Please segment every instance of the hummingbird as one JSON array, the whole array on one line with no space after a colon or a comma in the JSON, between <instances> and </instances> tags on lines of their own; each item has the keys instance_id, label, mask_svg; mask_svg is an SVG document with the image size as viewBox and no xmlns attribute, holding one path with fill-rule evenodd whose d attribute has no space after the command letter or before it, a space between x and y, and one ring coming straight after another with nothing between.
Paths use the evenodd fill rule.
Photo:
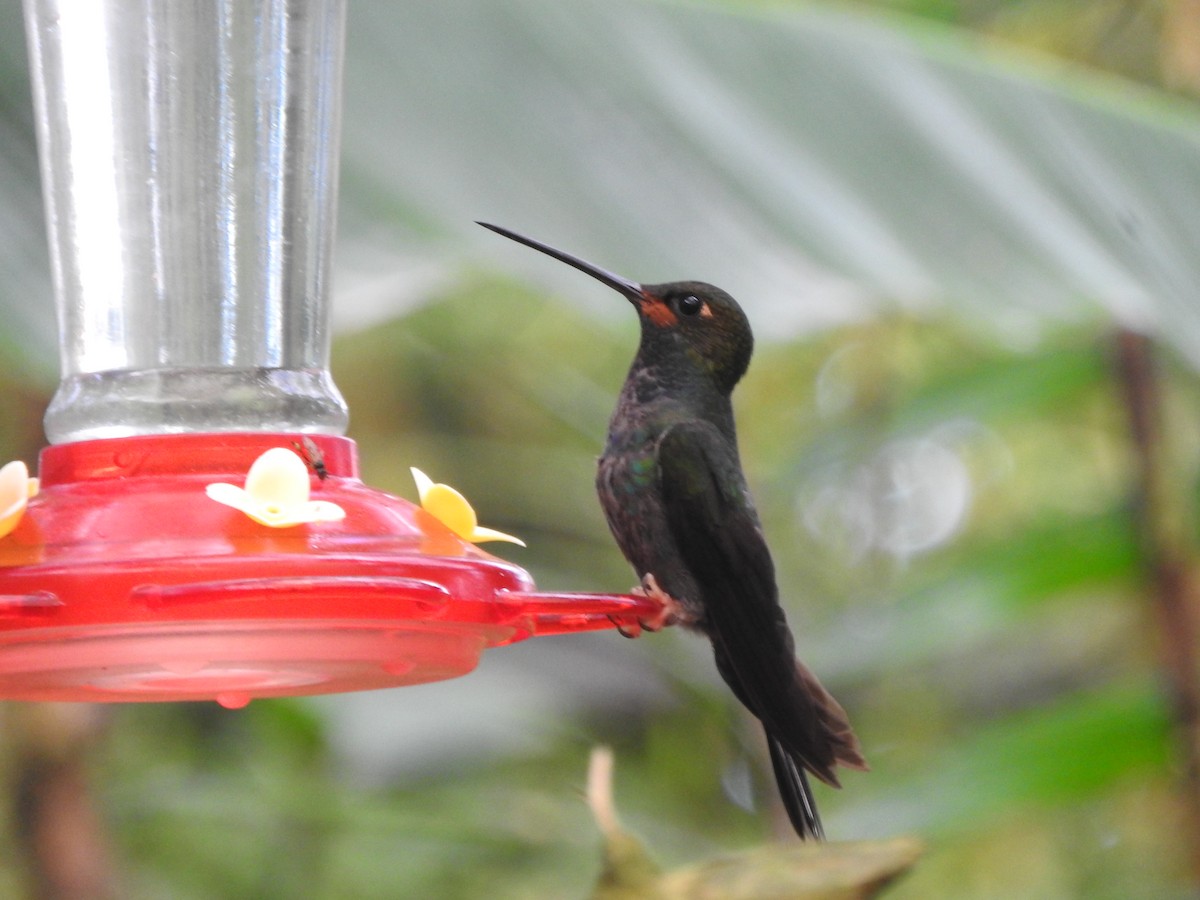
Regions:
<instances>
[{"instance_id":1,"label":"hummingbird","mask_svg":"<svg viewBox=\"0 0 1200 900\"><path fill-rule=\"evenodd\" d=\"M635 307L641 326L640 343L610 420L606 445L597 465L596 489L611 533L641 582L640 592L660 602L662 612L642 624L650 631L675 622L704 634L712 644L717 670L734 695L762 724L780 797L794 829L802 840L825 837L807 774L838 788L837 765L865 771L868 767L845 711L808 668L796 659L793 637L780 604L772 557L741 466L730 395L748 368L753 349L752 330L742 307L722 289L696 280L642 285L507 228L480 222L483 227L548 255L587 274L623 295Z\"/></svg>"}]
</instances>

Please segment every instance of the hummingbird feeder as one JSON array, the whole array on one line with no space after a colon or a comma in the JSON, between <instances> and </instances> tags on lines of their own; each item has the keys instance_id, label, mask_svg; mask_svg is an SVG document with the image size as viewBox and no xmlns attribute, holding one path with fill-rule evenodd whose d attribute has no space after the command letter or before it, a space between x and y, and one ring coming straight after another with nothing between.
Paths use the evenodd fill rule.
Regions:
<instances>
[{"instance_id":1,"label":"hummingbird feeder","mask_svg":"<svg viewBox=\"0 0 1200 900\"><path fill-rule=\"evenodd\" d=\"M36 482L18 462L0 473L0 590L0 699L154 702L211 699L234 708L253 698L390 687L458 676L475 668L483 650L539 635L627 626L654 612L649 600L630 596L537 593L528 572L479 549L473 541L506 536L476 527L472 510L456 492L422 479L422 496L446 498L449 512L409 502L361 483L354 442L344 436L348 411L328 372L328 272L335 217L345 0L223 0L202 6L134 0L24 0L59 329L62 379L44 420L51 445L41 452Z\"/></svg>"}]
</instances>

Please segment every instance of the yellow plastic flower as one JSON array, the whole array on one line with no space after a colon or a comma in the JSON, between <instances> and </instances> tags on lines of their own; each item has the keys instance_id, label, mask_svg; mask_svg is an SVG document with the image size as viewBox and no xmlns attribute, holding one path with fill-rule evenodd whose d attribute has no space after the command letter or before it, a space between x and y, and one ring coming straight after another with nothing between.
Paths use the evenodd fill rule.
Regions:
<instances>
[{"instance_id":1,"label":"yellow plastic flower","mask_svg":"<svg viewBox=\"0 0 1200 900\"><path fill-rule=\"evenodd\" d=\"M445 484L435 483L419 469L412 467L411 471L416 482L422 509L440 521L461 538L469 542L504 541L526 546L524 542L515 536L479 526L477 516L470 504L460 492Z\"/></svg>"},{"instance_id":2,"label":"yellow plastic flower","mask_svg":"<svg viewBox=\"0 0 1200 900\"><path fill-rule=\"evenodd\" d=\"M29 499L38 493L38 479L29 477L27 465L23 462L18 460L7 463L0 470L0 538L6 536L16 529L24 514Z\"/></svg>"},{"instance_id":3,"label":"yellow plastic flower","mask_svg":"<svg viewBox=\"0 0 1200 900\"><path fill-rule=\"evenodd\" d=\"M334 502L309 500L310 483L308 466L298 454L288 448L276 447L266 451L251 465L243 488L227 483L214 483L206 486L207 497L243 512L253 520L269 527L282 528L308 523L339 520L345 517L345 511Z\"/></svg>"}]
</instances>

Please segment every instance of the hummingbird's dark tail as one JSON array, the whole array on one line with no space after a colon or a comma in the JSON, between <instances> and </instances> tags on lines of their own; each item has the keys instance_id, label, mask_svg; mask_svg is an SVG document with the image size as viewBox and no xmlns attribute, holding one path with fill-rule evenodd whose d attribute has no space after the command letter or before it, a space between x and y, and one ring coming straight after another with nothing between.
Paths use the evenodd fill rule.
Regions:
<instances>
[{"instance_id":1,"label":"hummingbird's dark tail","mask_svg":"<svg viewBox=\"0 0 1200 900\"><path fill-rule=\"evenodd\" d=\"M788 634L779 651L790 664L791 674L778 674L768 689L752 694L746 690L720 640L713 641L718 670L739 700L762 722L767 739L773 771L783 805L798 835L803 839L824 839L823 830L808 779L809 773L833 787L840 787L836 772L837 765L864 771L869 768L844 710L807 667L793 657L791 641Z\"/></svg>"},{"instance_id":2,"label":"hummingbird's dark tail","mask_svg":"<svg viewBox=\"0 0 1200 900\"><path fill-rule=\"evenodd\" d=\"M766 735L772 765L780 797L793 828L802 839L824 840L824 833L820 818L806 773L800 762L784 748L782 744L767 731Z\"/></svg>"}]
</instances>

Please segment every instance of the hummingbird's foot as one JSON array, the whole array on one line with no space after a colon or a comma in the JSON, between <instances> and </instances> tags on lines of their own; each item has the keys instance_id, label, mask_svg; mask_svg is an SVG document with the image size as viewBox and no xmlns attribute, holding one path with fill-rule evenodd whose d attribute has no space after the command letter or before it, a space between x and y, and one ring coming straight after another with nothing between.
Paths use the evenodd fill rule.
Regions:
<instances>
[{"instance_id":1,"label":"hummingbird's foot","mask_svg":"<svg viewBox=\"0 0 1200 900\"><path fill-rule=\"evenodd\" d=\"M659 587L653 574L648 573L643 577L642 584L631 589L631 594L656 601L659 605L659 610L649 617L640 617L635 626L616 625L618 632L623 636L629 638L639 637L642 631L657 632L668 626L687 621L688 617L678 601Z\"/></svg>"}]
</instances>

